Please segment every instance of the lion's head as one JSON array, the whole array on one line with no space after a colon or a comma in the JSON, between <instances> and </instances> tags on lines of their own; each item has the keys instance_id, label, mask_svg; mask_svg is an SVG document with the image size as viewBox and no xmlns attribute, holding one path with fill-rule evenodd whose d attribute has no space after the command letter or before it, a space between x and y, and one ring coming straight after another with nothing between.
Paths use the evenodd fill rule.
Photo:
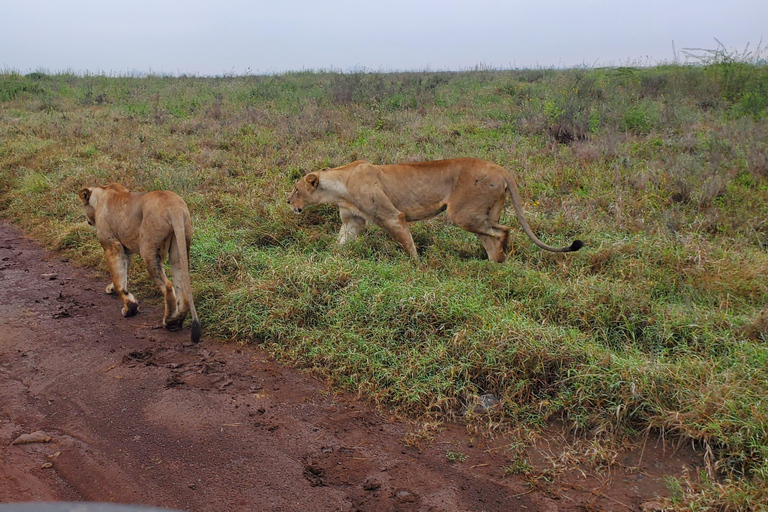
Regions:
<instances>
[{"instance_id":1,"label":"lion's head","mask_svg":"<svg viewBox=\"0 0 768 512\"><path fill-rule=\"evenodd\" d=\"M95 209L90 200L92 195L92 188L84 188L79 191L78 195L82 203L88 224L94 227L95 223Z\"/></svg>"},{"instance_id":2,"label":"lion's head","mask_svg":"<svg viewBox=\"0 0 768 512\"><path fill-rule=\"evenodd\" d=\"M305 176L296 183L293 190L288 199L288 203L296 214L300 214L307 204L315 204L311 197L317 189L319 184L319 176L315 173L310 173Z\"/></svg>"}]
</instances>

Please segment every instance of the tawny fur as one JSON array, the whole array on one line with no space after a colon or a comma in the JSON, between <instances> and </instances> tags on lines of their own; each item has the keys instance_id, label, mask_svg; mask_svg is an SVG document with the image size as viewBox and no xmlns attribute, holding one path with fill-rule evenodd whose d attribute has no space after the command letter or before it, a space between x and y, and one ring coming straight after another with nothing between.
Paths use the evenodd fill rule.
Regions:
<instances>
[{"instance_id":1,"label":"tawny fur","mask_svg":"<svg viewBox=\"0 0 768 512\"><path fill-rule=\"evenodd\" d=\"M537 246L551 252L567 252L579 250L584 244L576 239L570 246L558 248L543 244L532 231L525 217L516 182L507 170L491 162L478 159L461 158L457 159L390 165L374 165L365 161L356 161L341 167L310 173L296 183L288 201L295 213L301 213L307 205L330 203L339 207L342 224L338 241L342 243L355 238L369 222L378 225L397 241L412 257L419 258L407 223L431 218L444 211L454 224L478 236L492 262L503 262L507 248L509 228L498 223L509 193L518 219L524 231Z\"/></svg>"},{"instance_id":2,"label":"tawny fur","mask_svg":"<svg viewBox=\"0 0 768 512\"><path fill-rule=\"evenodd\" d=\"M189 273L189 249L191 244L192 224L187 206L181 197L171 191L156 191L145 193L131 192L120 184L114 183L108 186L83 188L79 193L88 223L95 227L98 239L104 250L112 281L106 289L107 293L116 293L123 301L123 316L132 316L138 311L137 299L128 291L128 271L131 255L139 253L145 262L148 273L164 296L165 308L163 325L170 330L180 329L188 313L192 316L192 341L196 343L201 340L201 326L194 306ZM166 277L163 264L168 256L174 282Z\"/></svg>"}]
</instances>

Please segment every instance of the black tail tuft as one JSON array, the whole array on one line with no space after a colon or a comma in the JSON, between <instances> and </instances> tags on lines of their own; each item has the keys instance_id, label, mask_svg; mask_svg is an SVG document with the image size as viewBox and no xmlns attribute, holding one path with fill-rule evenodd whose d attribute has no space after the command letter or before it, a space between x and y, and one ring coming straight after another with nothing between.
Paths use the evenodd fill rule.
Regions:
<instances>
[{"instance_id":1,"label":"black tail tuft","mask_svg":"<svg viewBox=\"0 0 768 512\"><path fill-rule=\"evenodd\" d=\"M583 241L577 239L571 244L569 248L569 252L572 252L577 251L583 247L585 245Z\"/></svg>"},{"instance_id":2,"label":"black tail tuft","mask_svg":"<svg viewBox=\"0 0 768 512\"><path fill-rule=\"evenodd\" d=\"M192 342L196 344L200 342L202 337L201 325L198 320L193 320L191 327L191 338Z\"/></svg>"}]
</instances>

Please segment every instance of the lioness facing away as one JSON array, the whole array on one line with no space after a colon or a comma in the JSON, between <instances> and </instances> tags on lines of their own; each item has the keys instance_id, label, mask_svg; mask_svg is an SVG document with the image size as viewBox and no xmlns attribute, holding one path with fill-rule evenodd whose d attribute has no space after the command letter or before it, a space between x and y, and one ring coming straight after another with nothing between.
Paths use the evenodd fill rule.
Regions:
<instances>
[{"instance_id":1,"label":"lioness facing away","mask_svg":"<svg viewBox=\"0 0 768 512\"><path fill-rule=\"evenodd\" d=\"M149 274L164 296L165 308L163 324L168 330L179 330L189 311L192 317L191 338L195 344L201 340L201 327L193 302L189 272L189 252L192 230L191 218L186 204L182 198L171 191L131 192L120 184L114 183L108 186L83 188L79 193L88 223L96 228L98 239L104 250L112 280L105 290L109 294L116 293L123 301L122 314L127 317L134 315L138 309L138 303L127 287L129 263L132 255L138 253L142 256ZM162 262L169 256L173 284L166 276Z\"/></svg>"},{"instance_id":2,"label":"lioness facing away","mask_svg":"<svg viewBox=\"0 0 768 512\"><path fill-rule=\"evenodd\" d=\"M507 247L509 228L498 223L507 195L511 196L517 218L525 232L536 245L548 251L557 252L578 251L584 243L577 239L569 246L560 248L552 247L541 242L532 231L524 215L522 203L515 180L507 170L491 162L478 159L461 158L455 159L391 165L374 165L366 161L356 161L341 167L309 173L296 183L288 201L294 212L300 214L307 205L331 203L338 205L342 222L338 240L340 244L355 238L369 222L378 225L397 241L412 257L419 259L407 222L430 219L445 210L451 222L465 230L477 234L492 262L504 262Z\"/></svg>"}]
</instances>

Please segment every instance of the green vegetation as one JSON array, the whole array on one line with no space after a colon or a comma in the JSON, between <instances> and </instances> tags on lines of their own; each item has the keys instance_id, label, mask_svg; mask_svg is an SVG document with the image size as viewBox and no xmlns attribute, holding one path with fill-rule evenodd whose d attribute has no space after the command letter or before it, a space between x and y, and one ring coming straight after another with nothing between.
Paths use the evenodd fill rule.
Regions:
<instances>
[{"instance_id":1,"label":"green vegetation","mask_svg":"<svg viewBox=\"0 0 768 512\"><path fill-rule=\"evenodd\" d=\"M451 462L463 462L467 459L467 455L462 452L447 450L446 453L446 458Z\"/></svg>"},{"instance_id":2,"label":"green vegetation","mask_svg":"<svg viewBox=\"0 0 768 512\"><path fill-rule=\"evenodd\" d=\"M651 432L702 445L710 475L701 491L683 490L679 503L719 503L749 509L765 498L768 461L768 351L764 333L747 329L768 301L768 93L768 67L724 60L704 65L606 69L394 73L390 74L305 72L280 75L213 78L150 76L143 78L0 73L0 214L81 263L103 267L102 253L79 208L76 193L83 186L118 181L135 190L170 189L185 197L194 215L193 284L205 334L260 344L281 360L317 371L341 389L357 391L404 413L452 419L475 397L492 392L502 403L492 413L494 424L538 426L559 418L578 431L620 436ZM526 238L509 212L512 254L505 265L488 263L478 239L440 218L412 226L422 260L417 265L377 227L342 248L335 243L339 222L335 208L322 206L295 217L284 202L293 182L306 172L360 158L379 163L459 157L487 158L516 172L531 224L545 243L562 246L579 237L588 244L581 252L559 256L542 252ZM150 290L138 264L131 273Z\"/></svg>"}]
</instances>

